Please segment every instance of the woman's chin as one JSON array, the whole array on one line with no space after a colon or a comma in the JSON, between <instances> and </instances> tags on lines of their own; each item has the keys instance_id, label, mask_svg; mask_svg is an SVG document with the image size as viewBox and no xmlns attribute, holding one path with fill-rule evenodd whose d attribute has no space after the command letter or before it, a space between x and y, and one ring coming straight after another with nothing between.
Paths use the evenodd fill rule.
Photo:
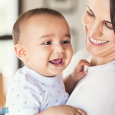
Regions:
<instances>
[{"instance_id":1,"label":"woman's chin","mask_svg":"<svg viewBox=\"0 0 115 115\"><path fill-rule=\"evenodd\" d=\"M99 54L99 53L98 49L97 49L90 47L86 46L86 49L88 53L94 56L98 56Z\"/></svg>"}]
</instances>

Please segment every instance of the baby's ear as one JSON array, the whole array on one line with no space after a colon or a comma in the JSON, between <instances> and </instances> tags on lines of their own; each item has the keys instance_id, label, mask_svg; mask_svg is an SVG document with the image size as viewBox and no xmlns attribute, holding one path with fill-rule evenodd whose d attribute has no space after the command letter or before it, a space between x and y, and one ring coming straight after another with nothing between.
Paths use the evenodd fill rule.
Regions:
<instances>
[{"instance_id":1,"label":"baby's ear","mask_svg":"<svg viewBox=\"0 0 115 115\"><path fill-rule=\"evenodd\" d=\"M19 59L21 59L23 61L27 60L26 59L26 50L24 46L19 44L16 44L14 47L15 52Z\"/></svg>"}]
</instances>

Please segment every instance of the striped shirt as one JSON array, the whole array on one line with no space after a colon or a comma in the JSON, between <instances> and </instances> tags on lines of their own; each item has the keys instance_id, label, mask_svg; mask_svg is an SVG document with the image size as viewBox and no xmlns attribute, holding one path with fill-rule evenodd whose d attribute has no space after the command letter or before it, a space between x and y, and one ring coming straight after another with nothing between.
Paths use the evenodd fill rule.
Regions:
<instances>
[{"instance_id":1,"label":"striped shirt","mask_svg":"<svg viewBox=\"0 0 115 115\"><path fill-rule=\"evenodd\" d=\"M106 64L97 66L92 67L94 66L88 68L88 73L77 85L67 102L67 105L70 105L79 108L83 109L87 114L88 115L115 115L115 61L113 61Z\"/></svg>"}]
</instances>

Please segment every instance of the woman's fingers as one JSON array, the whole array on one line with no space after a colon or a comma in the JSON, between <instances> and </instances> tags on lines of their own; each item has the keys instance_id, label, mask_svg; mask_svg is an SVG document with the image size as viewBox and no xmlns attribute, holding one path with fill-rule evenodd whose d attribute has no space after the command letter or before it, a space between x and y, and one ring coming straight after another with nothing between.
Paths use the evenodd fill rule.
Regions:
<instances>
[{"instance_id":1,"label":"woman's fingers","mask_svg":"<svg viewBox=\"0 0 115 115\"><path fill-rule=\"evenodd\" d=\"M83 114L77 113L75 114L77 115L81 115Z\"/></svg>"},{"instance_id":2,"label":"woman's fingers","mask_svg":"<svg viewBox=\"0 0 115 115\"><path fill-rule=\"evenodd\" d=\"M87 115L84 111L78 108L77 107L77 111L82 114L79 115Z\"/></svg>"},{"instance_id":3,"label":"woman's fingers","mask_svg":"<svg viewBox=\"0 0 115 115\"><path fill-rule=\"evenodd\" d=\"M82 114L77 112L76 115L82 115Z\"/></svg>"}]
</instances>

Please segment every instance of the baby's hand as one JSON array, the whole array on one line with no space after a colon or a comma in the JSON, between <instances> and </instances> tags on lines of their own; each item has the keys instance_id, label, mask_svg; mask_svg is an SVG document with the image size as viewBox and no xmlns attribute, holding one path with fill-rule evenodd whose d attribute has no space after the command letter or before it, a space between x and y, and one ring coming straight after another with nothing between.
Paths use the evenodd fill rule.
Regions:
<instances>
[{"instance_id":1,"label":"baby's hand","mask_svg":"<svg viewBox=\"0 0 115 115\"><path fill-rule=\"evenodd\" d=\"M77 82L87 74L87 71L84 71L84 66L90 66L91 65L88 61L84 60L80 60L80 61L76 67L71 75L72 79L76 82Z\"/></svg>"},{"instance_id":2,"label":"baby's hand","mask_svg":"<svg viewBox=\"0 0 115 115\"><path fill-rule=\"evenodd\" d=\"M86 115L86 113L82 110L78 108L75 108L71 106L67 105L59 105L61 106L56 106L56 115Z\"/></svg>"}]
</instances>

